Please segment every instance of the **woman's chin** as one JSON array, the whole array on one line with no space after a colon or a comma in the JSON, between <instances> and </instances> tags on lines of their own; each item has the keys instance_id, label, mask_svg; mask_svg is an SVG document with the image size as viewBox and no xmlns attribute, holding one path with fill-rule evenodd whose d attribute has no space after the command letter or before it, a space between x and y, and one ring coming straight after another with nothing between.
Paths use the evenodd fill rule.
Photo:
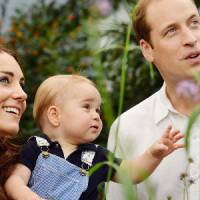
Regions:
<instances>
[{"instance_id":1,"label":"woman's chin","mask_svg":"<svg viewBox=\"0 0 200 200\"><path fill-rule=\"evenodd\" d=\"M10 137L15 136L18 134L19 130L19 126L10 126L10 127L6 129L6 127L4 130L0 129L0 136Z\"/></svg>"}]
</instances>

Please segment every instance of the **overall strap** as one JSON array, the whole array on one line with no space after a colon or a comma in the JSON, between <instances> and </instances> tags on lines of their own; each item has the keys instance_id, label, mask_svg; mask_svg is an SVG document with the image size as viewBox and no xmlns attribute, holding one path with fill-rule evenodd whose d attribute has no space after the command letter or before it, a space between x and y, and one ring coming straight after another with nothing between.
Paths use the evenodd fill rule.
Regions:
<instances>
[{"instance_id":1,"label":"overall strap","mask_svg":"<svg viewBox=\"0 0 200 200\"><path fill-rule=\"evenodd\" d=\"M90 167L93 165L93 161L96 153L95 151L83 151L81 157L81 161L86 164Z\"/></svg>"},{"instance_id":2,"label":"overall strap","mask_svg":"<svg viewBox=\"0 0 200 200\"><path fill-rule=\"evenodd\" d=\"M49 147L50 145L48 141L44 138L38 136L34 136L36 140L37 145L40 147L46 146Z\"/></svg>"},{"instance_id":3,"label":"overall strap","mask_svg":"<svg viewBox=\"0 0 200 200\"><path fill-rule=\"evenodd\" d=\"M81 157L81 163L82 161L81 170L81 175L84 175L88 173L89 169L93 166L93 162L96 152L97 151L91 150L86 150L82 152ZM99 146L95 145L95 149L96 148Z\"/></svg>"},{"instance_id":4,"label":"overall strap","mask_svg":"<svg viewBox=\"0 0 200 200\"><path fill-rule=\"evenodd\" d=\"M40 148L43 158L48 158L49 156L49 147L50 145L48 141L44 138L37 136L33 136L35 139L38 147Z\"/></svg>"}]
</instances>

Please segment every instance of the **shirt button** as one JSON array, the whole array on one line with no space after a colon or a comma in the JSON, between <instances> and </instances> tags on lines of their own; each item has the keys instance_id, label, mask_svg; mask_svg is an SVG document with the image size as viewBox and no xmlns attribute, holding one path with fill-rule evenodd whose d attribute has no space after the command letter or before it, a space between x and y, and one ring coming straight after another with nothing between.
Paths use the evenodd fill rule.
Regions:
<instances>
[{"instance_id":1,"label":"shirt button","mask_svg":"<svg viewBox=\"0 0 200 200\"><path fill-rule=\"evenodd\" d=\"M192 137L192 139L196 140L198 138L197 134L193 134Z\"/></svg>"},{"instance_id":2,"label":"shirt button","mask_svg":"<svg viewBox=\"0 0 200 200\"><path fill-rule=\"evenodd\" d=\"M198 173L197 169L192 169L191 168L190 173L192 177L196 177L198 174Z\"/></svg>"},{"instance_id":3,"label":"shirt button","mask_svg":"<svg viewBox=\"0 0 200 200\"><path fill-rule=\"evenodd\" d=\"M56 148L60 147L59 146L58 142L57 144L56 142Z\"/></svg>"}]
</instances>

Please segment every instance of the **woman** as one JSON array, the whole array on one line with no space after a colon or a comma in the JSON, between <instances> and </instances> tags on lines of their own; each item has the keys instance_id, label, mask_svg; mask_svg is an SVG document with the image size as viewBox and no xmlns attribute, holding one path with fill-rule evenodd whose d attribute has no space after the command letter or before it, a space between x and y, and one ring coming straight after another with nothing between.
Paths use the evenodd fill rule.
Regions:
<instances>
[{"instance_id":1,"label":"woman","mask_svg":"<svg viewBox=\"0 0 200 200\"><path fill-rule=\"evenodd\" d=\"M3 190L3 185L5 181L9 175L13 165L17 159L18 151L18 147L11 143L9 140L15 136L16 136L19 130L19 122L24 111L26 107L26 100L27 96L23 89L24 85L24 78L16 55L11 51L3 47L0 47L0 200L6 200L7 198Z\"/></svg>"}]
</instances>

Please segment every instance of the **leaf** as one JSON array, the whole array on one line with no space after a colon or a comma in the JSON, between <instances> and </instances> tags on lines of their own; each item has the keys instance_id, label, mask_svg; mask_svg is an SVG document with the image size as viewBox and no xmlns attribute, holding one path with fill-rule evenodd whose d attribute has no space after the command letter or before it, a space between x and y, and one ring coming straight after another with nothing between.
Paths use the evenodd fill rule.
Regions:
<instances>
[{"instance_id":1,"label":"leaf","mask_svg":"<svg viewBox=\"0 0 200 200\"><path fill-rule=\"evenodd\" d=\"M151 79L154 80L155 78L154 69L152 68L154 68L152 63L149 63L150 75Z\"/></svg>"}]
</instances>

